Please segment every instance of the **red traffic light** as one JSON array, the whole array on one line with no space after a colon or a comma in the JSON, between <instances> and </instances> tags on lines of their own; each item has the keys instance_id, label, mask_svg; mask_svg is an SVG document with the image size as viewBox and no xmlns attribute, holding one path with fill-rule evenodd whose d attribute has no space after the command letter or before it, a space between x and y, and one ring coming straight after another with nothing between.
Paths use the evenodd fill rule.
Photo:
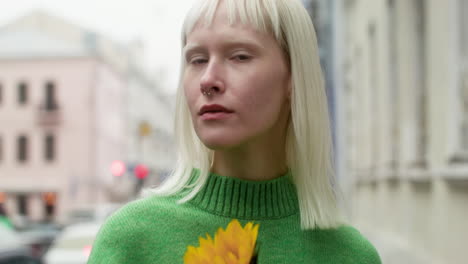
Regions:
<instances>
[{"instance_id":1,"label":"red traffic light","mask_svg":"<svg viewBox=\"0 0 468 264\"><path fill-rule=\"evenodd\" d=\"M134 171L135 176L139 179L145 179L149 172L149 170L146 166L142 164L137 164L139 165L135 166Z\"/></svg>"},{"instance_id":2,"label":"red traffic light","mask_svg":"<svg viewBox=\"0 0 468 264\"><path fill-rule=\"evenodd\" d=\"M113 161L111 165L111 173L115 176L121 176L125 173L126 169L126 167L125 163L119 160L115 160L117 161Z\"/></svg>"}]
</instances>

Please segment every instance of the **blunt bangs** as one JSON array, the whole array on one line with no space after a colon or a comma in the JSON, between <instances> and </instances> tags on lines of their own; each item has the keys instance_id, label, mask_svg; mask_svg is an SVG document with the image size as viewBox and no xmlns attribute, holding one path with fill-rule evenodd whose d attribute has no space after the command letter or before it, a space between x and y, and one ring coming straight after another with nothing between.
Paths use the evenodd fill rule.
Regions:
<instances>
[{"instance_id":1,"label":"blunt bangs","mask_svg":"<svg viewBox=\"0 0 468 264\"><path fill-rule=\"evenodd\" d=\"M287 50L286 43L281 28L280 17L276 5L270 3L273 1L266 1L262 0L258 1L246 0L197 0L202 3L197 3L194 8L190 10L187 16L182 29L182 44L186 45L186 38L197 24L201 24L207 27L211 25L216 11L221 1L225 1L227 9L229 24L233 25L239 23L252 26L256 30L261 33L272 34L281 47L285 50Z\"/></svg>"}]
</instances>

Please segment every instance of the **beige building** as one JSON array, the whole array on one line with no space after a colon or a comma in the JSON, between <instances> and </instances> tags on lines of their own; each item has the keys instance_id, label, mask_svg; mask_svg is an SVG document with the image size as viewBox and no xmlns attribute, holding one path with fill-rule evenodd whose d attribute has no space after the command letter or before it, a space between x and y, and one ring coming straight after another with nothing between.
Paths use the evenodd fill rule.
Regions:
<instances>
[{"instance_id":1,"label":"beige building","mask_svg":"<svg viewBox=\"0 0 468 264\"><path fill-rule=\"evenodd\" d=\"M383 263L426 263L459 264L466 263L466 246L468 238L468 112L468 0L343 0L344 24L344 60L341 65L343 69L344 120L347 133L346 163L349 173L346 191L350 198L350 212L355 223L375 241L383 257Z\"/></svg>"},{"instance_id":2,"label":"beige building","mask_svg":"<svg viewBox=\"0 0 468 264\"><path fill-rule=\"evenodd\" d=\"M46 220L65 222L69 213L76 209L107 202L124 202L132 197L135 183L133 175L129 172L118 178L112 175L110 168L113 161L120 160L129 165L144 164L150 169L148 183L158 183L160 175L168 174L173 162L171 128L171 107L164 95L160 94L141 66L142 48L139 44L122 45L97 34L41 12L35 12L1 28L0 33L0 191L5 198L4 204L10 217L19 225L25 220L34 221Z\"/></svg>"}]
</instances>

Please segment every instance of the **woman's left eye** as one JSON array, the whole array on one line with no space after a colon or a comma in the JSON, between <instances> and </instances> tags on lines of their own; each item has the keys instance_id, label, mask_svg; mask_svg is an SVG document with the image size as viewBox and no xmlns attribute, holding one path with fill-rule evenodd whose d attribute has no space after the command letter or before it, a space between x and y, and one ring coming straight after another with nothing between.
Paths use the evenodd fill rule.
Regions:
<instances>
[{"instance_id":1,"label":"woman's left eye","mask_svg":"<svg viewBox=\"0 0 468 264\"><path fill-rule=\"evenodd\" d=\"M240 61L247 61L251 59L251 56L243 54L238 54L240 55L236 55L232 57L233 60Z\"/></svg>"}]
</instances>

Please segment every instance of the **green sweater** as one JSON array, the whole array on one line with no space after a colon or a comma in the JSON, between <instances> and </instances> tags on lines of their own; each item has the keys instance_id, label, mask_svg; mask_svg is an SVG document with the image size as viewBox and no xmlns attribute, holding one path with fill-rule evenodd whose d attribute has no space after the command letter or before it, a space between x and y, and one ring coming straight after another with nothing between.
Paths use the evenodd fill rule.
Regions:
<instances>
[{"instance_id":1,"label":"green sweater","mask_svg":"<svg viewBox=\"0 0 468 264\"><path fill-rule=\"evenodd\" d=\"M322 230L318 229L303 231L300 227L300 217L296 192L289 174L272 180L258 182L242 180L211 174L205 187L189 202L182 204L175 203L180 196L164 197L153 196L130 203L109 217L96 238L88 264L108 263L165 264L183 263L183 257L189 245L199 247L199 237L205 237L208 233L212 238L219 227L225 228L232 219L239 219L243 227L249 221L259 224L257 243L258 255L258 263L263 264L301 263L328 264L381 264L379 256L374 247L354 228L345 226L335 229Z\"/></svg>"}]
</instances>

